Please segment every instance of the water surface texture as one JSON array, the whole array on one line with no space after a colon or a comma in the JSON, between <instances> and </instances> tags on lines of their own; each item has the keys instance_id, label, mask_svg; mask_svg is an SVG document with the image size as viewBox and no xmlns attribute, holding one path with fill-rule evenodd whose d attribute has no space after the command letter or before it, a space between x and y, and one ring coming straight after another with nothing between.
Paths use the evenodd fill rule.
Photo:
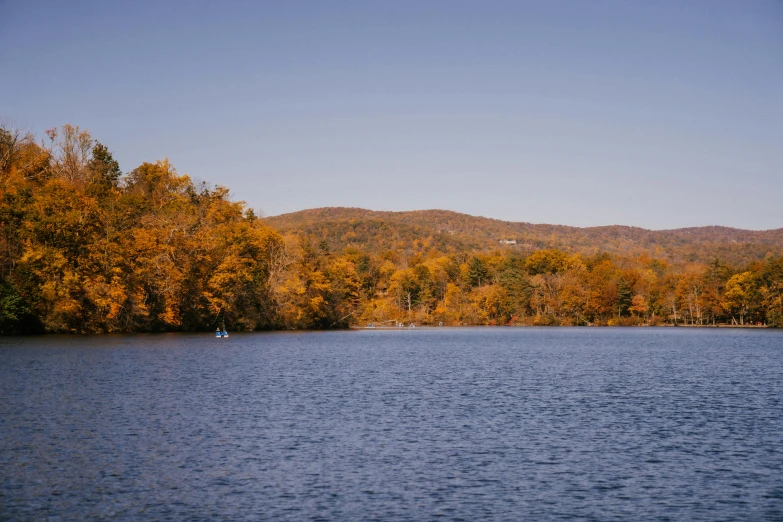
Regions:
<instances>
[{"instance_id":1,"label":"water surface texture","mask_svg":"<svg viewBox=\"0 0 783 522\"><path fill-rule=\"evenodd\" d=\"M783 520L783 331L647 328L625 329L531 329L487 328L247 334L216 340L211 334L12 338L0 339L0 519L385 520Z\"/></svg>"}]
</instances>

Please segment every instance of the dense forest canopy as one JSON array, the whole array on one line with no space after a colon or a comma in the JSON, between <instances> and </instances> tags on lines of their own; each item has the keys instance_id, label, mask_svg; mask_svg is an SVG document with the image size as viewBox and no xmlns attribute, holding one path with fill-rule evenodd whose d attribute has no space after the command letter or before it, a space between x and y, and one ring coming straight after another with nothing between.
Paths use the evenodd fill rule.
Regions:
<instances>
[{"instance_id":1,"label":"dense forest canopy","mask_svg":"<svg viewBox=\"0 0 783 522\"><path fill-rule=\"evenodd\" d=\"M262 220L242 202L231 201L228 188L193 182L165 160L145 163L124 174L108 148L76 126L48 130L43 141L8 127L0 127L0 333L173 331L213 329L224 322L231 330L344 327L352 323L604 325L625 324L766 324L783 327L783 230L756 232L713 227L658 232L629 227L579 228L506 222L442 211L383 213L351 209L319 209Z\"/></svg>"}]
</instances>

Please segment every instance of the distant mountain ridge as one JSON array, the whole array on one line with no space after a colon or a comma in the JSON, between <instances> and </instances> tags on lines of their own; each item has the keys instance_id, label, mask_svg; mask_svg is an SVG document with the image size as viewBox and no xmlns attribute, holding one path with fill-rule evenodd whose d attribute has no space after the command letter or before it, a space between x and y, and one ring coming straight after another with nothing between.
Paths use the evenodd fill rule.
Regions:
<instances>
[{"instance_id":1,"label":"distant mountain ridge","mask_svg":"<svg viewBox=\"0 0 783 522\"><path fill-rule=\"evenodd\" d=\"M467 249L513 248L530 251L547 248L590 254L601 252L624 254L647 254L667 257L674 261L710 261L716 258L733 263L744 263L763 258L768 254L780 255L783 251L783 228L760 231L746 230L720 226L691 227L667 230L653 230L621 225L583 227L505 221L444 210L381 211L344 207L326 207L306 210L265 218L265 222L283 232L302 232L327 243L331 249L341 249L353 244L372 251L399 249L427 244L445 251ZM500 241L516 243L504 244Z\"/></svg>"}]
</instances>

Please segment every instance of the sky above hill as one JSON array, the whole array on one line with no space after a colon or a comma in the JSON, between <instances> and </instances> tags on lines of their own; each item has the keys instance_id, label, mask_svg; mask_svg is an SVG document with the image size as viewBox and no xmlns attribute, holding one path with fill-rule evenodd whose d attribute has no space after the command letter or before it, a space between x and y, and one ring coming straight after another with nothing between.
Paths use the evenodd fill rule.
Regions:
<instances>
[{"instance_id":1,"label":"sky above hill","mask_svg":"<svg viewBox=\"0 0 783 522\"><path fill-rule=\"evenodd\" d=\"M713 224L755 229L783 228L783 3L779 0L633 0L322 2L191 1L67 2L0 0L0 119L43 136L43 130L69 122L87 129L113 152L125 172L144 162L168 157L182 174L230 187L234 196L269 215L322 206L353 206L380 210L445 209L507 220L584 226L622 224L659 229Z\"/></svg>"}]
</instances>

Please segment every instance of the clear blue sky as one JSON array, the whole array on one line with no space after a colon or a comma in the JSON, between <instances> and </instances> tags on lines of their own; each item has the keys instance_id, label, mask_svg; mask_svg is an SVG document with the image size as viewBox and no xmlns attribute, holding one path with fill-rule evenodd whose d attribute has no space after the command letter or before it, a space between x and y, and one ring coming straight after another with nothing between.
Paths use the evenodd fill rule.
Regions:
<instances>
[{"instance_id":1,"label":"clear blue sky","mask_svg":"<svg viewBox=\"0 0 783 522\"><path fill-rule=\"evenodd\" d=\"M246 1L70 1L0 0L0 118L43 136L44 129L70 122L87 129L113 152L126 172L145 162L168 157L182 174L230 187L234 196L269 215L322 206L354 206L382 210L441 208L508 220L583 226L625 224L657 229L713 224L759 229L783 227L783 0L596 0L279 2Z\"/></svg>"}]
</instances>

